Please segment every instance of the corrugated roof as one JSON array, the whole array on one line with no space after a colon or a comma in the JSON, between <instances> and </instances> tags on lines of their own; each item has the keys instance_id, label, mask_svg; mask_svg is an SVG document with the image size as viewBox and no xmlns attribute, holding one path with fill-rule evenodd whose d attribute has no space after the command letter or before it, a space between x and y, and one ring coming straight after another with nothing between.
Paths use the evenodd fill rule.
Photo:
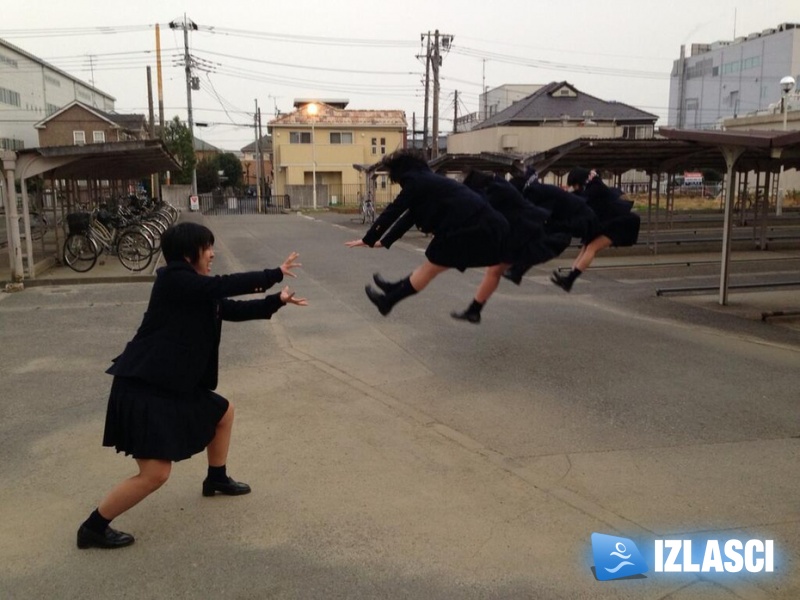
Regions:
<instances>
[{"instance_id":1,"label":"corrugated roof","mask_svg":"<svg viewBox=\"0 0 800 600\"><path fill-rule=\"evenodd\" d=\"M477 125L474 130L506 125L523 126L555 121L583 121L587 119L594 121L615 121L619 123L637 122L654 124L658 116L641 110L620 102L603 100L589 94L582 92L566 81L549 83L530 95L514 103L507 108ZM561 90L565 90L565 95L560 95Z\"/></svg>"}]
</instances>

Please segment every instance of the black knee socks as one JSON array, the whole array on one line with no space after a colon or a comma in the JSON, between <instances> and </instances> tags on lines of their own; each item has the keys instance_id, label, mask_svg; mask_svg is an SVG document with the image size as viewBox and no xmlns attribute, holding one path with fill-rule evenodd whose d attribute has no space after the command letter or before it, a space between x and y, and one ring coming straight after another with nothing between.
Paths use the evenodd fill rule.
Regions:
<instances>
[{"instance_id":1,"label":"black knee socks","mask_svg":"<svg viewBox=\"0 0 800 600\"><path fill-rule=\"evenodd\" d=\"M226 469L226 465L215 467L209 465L208 468L207 480L223 483L227 483L228 479Z\"/></svg>"},{"instance_id":2,"label":"black knee socks","mask_svg":"<svg viewBox=\"0 0 800 600\"><path fill-rule=\"evenodd\" d=\"M396 287L386 294L386 302L390 308L402 300L418 292L413 287L410 281L410 275L399 282Z\"/></svg>"},{"instance_id":3,"label":"black knee socks","mask_svg":"<svg viewBox=\"0 0 800 600\"><path fill-rule=\"evenodd\" d=\"M565 278L569 283L570 284L574 283L574 282L582 273L582 271L576 268L573 268L570 272Z\"/></svg>"},{"instance_id":4,"label":"black knee socks","mask_svg":"<svg viewBox=\"0 0 800 600\"><path fill-rule=\"evenodd\" d=\"M484 304L477 301L474 298L470 305L465 312L475 314L480 314Z\"/></svg>"},{"instance_id":5,"label":"black knee socks","mask_svg":"<svg viewBox=\"0 0 800 600\"><path fill-rule=\"evenodd\" d=\"M88 518L82 525L88 529L99 534L103 534L111 521L111 519L107 519L100 514L98 509L95 509Z\"/></svg>"}]
</instances>

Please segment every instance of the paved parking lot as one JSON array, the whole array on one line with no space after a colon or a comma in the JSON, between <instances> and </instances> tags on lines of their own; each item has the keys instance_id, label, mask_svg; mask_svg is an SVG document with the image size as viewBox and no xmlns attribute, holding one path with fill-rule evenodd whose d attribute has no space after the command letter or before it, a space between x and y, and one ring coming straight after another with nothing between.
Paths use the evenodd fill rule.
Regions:
<instances>
[{"instance_id":1,"label":"paved parking lot","mask_svg":"<svg viewBox=\"0 0 800 600\"><path fill-rule=\"evenodd\" d=\"M368 302L362 289L374 271L399 278L420 262L426 239L414 232L391 249L347 249L343 242L361 236L365 227L344 215L217 217L205 220L217 236L215 272L276 266L292 250L300 251L303 268L290 283L312 303L307 308L285 307L269 322L225 325L219 391L238 405L229 471L253 486L253 494L238 498L202 498L199 491L205 468L202 456L177 464L167 485L114 523L138 538L133 547L113 552L76 550L73 539L79 523L112 483L132 472L132 462L99 445L110 378L102 373L137 328L148 297L150 282L42 285L0 296L0 368L6 392L0 407L3 486L0 490L0 597L7 598L497 598L797 598L800 594L800 502L798 498L800 343L793 319L760 321L763 306L798 308L798 292L732 294L730 307L715 306L712 295L658 298L653 290L687 280L705 283L719 278L707 255L654 267L651 260L612 256L601 261L567 295L547 282L550 266L533 270L519 288L503 282L478 326L451 320L449 311L467 306L482 273L447 273L384 318ZM655 573L657 539L726 540L774 540L774 573ZM594 531L634 540L650 568L642 577L598 582L590 542ZM790 251L774 254L766 269L762 257L737 256L736 281L797 279L798 257Z\"/></svg>"}]
</instances>

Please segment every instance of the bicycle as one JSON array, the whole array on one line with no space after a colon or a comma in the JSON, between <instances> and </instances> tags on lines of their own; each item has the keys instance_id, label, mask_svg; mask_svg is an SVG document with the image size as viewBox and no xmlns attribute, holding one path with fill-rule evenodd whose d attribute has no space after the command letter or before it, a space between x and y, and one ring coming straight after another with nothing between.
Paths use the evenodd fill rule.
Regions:
<instances>
[{"instance_id":1,"label":"bicycle","mask_svg":"<svg viewBox=\"0 0 800 600\"><path fill-rule=\"evenodd\" d=\"M64 263L76 272L86 272L94 267L101 253L115 254L126 268L135 272L144 270L152 261L153 247L149 239L139 231L131 229L121 230L112 226L109 230L100 220L97 215L83 212L67 214L69 233L64 243L63 254Z\"/></svg>"},{"instance_id":2,"label":"bicycle","mask_svg":"<svg viewBox=\"0 0 800 600\"><path fill-rule=\"evenodd\" d=\"M360 208L360 212L362 221L362 224L366 224L368 221L371 225L375 220L375 212L374 203L371 197L368 196L366 199L362 200Z\"/></svg>"}]
</instances>

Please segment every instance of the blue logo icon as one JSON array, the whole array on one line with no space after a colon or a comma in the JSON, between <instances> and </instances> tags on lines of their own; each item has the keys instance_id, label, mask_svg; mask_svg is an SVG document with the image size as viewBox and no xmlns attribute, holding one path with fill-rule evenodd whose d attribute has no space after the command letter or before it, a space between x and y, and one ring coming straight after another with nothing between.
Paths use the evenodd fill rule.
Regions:
<instances>
[{"instance_id":1,"label":"blue logo icon","mask_svg":"<svg viewBox=\"0 0 800 600\"><path fill-rule=\"evenodd\" d=\"M601 581L613 580L642 574L648 571L647 565L633 541L629 539L592 532L591 539L596 578Z\"/></svg>"}]
</instances>

